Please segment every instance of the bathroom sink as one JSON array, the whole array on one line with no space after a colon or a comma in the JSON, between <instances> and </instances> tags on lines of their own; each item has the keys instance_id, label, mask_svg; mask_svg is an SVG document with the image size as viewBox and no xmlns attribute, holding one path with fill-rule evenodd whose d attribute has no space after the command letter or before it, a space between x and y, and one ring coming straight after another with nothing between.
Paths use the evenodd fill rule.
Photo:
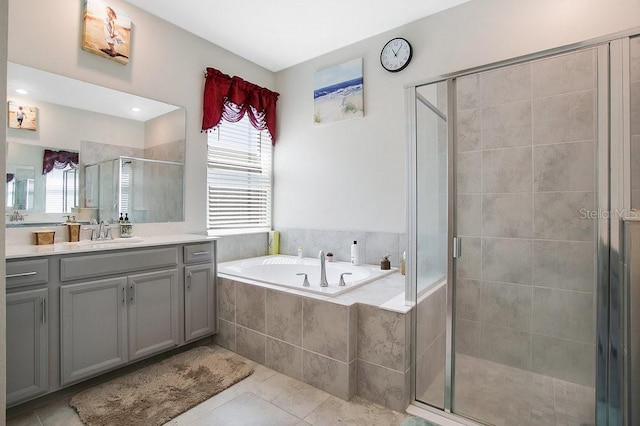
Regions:
<instances>
[{"instance_id":1,"label":"bathroom sink","mask_svg":"<svg viewBox=\"0 0 640 426\"><path fill-rule=\"evenodd\" d=\"M103 240L83 240L78 242L72 243L67 244L72 244L80 246L90 246L113 245L124 245L140 243L144 242L144 239L140 237L133 237L129 238L118 238Z\"/></svg>"}]
</instances>

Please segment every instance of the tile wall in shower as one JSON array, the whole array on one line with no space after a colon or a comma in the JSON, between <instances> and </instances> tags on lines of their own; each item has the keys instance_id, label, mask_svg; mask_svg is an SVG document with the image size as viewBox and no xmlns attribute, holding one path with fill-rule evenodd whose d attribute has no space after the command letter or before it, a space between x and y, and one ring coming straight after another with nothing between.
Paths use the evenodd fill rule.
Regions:
<instances>
[{"instance_id":1,"label":"tile wall in shower","mask_svg":"<svg viewBox=\"0 0 640 426\"><path fill-rule=\"evenodd\" d=\"M456 350L461 353L580 384L593 386L595 367L595 254L596 220L583 218L585 212L596 209L596 51L591 49L461 77L457 81L457 234L463 237L462 256L457 263L456 304Z\"/></svg>"}]
</instances>

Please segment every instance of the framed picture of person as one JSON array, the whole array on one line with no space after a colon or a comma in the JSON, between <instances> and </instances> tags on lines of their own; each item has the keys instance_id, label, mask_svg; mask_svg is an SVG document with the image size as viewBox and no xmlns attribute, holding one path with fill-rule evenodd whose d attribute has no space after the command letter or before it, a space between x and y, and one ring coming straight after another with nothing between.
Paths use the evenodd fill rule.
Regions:
<instances>
[{"instance_id":1,"label":"framed picture of person","mask_svg":"<svg viewBox=\"0 0 640 426\"><path fill-rule=\"evenodd\" d=\"M14 129L21 129L34 131L37 130L37 111L36 107L24 105L9 101L8 106L8 127Z\"/></svg>"},{"instance_id":2,"label":"framed picture of person","mask_svg":"<svg viewBox=\"0 0 640 426\"><path fill-rule=\"evenodd\" d=\"M129 14L125 11L115 6L111 5L108 1L98 0L84 0L84 22L82 42L82 49L89 52L111 59L122 64L127 64L130 58L131 44L131 19Z\"/></svg>"}]
</instances>

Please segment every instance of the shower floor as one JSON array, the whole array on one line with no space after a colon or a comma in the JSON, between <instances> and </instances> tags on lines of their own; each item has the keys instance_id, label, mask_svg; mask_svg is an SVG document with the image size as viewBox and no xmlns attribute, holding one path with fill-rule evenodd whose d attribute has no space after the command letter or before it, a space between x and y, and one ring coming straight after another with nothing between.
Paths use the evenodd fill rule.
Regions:
<instances>
[{"instance_id":1,"label":"shower floor","mask_svg":"<svg viewBox=\"0 0 640 426\"><path fill-rule=\"evenodd\" d=\"M574 425L581 426L594 424L595 410L595 389L587 386L580 385L462 354L456 354L456 382L453 412L491 425L502 426L520 425L525 426ZM444 400L444 371L443 371L419 400L427 403Z\"/></svg>"}]
</instances>

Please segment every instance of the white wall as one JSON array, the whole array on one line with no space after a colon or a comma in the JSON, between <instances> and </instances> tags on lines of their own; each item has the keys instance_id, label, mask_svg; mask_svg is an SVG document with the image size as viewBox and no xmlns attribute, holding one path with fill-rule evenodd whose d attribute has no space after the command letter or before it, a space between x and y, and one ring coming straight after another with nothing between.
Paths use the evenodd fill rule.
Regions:
<instances>
[{"instance_id":1,"label":"white wall","mask_svg":"<svg viewBox=\"0 0 640 426\"><path fill-rule=\"evenodd\" d=\"M640 2L636 0L472 0L465 4L354 44L276 73L276 89L281 95L279 99L279 138L275 149L274 228L299 228L404 232L406 219L405 192L405 85L437 76L574 43L640 26ZM323 125L313 125L313 72L357 57L363 57L365 118ZM397 74L386 73L379 65L380 48L392 37L407 37L414 49L414 57L408 68Z\"/></svg>"},{"instance_id":2,"label":"white wall","mask_svg":"<svg viewBox=\"0 0 640 426\"><path fill-rule=\"evenodd\" d=\"M184 140L185 136L184 132L185 124L185 113L183 109L178 109L151 120L145 121L145 148L156 146L172 142Z\"/></svg>"},{"instance_id":3,"label":"white wall","mask_svg":"<svg viewBox=\"0 0 640 426\"><path fill-rule=\"evenodd\" d=\"M7 129L7 141L30 145L35 145L59 149L80 151L82 141L88 141L144 149L145 145L145 123L138 121L93 112L25 98L8 95L8 99L19 104L28 105L37 107L37 131L31 131L16 129Z\"/></svg>"},{"instance_id":4,"label":"white wall","mask_svg":"<svg viewBox=\"0 0 640 426\"><path fill-rule=\"evenodd\" d=\"M17 63L142 96L185 107L187 111L186 154L186 212L186 231L204 231L206 222L206 135L201 133L203 78L204 68L211 66L231 75L237 75L258 85L273 88L275 82L273 73L126 3L118 0L110 1L115 5L129 12L133 23L131 57L129 64L123 65L81 50L82 2L75 0L30 0L26 2L18 0L9 0L9 23L8 60Z\"/></svg>"}]
</instances>

